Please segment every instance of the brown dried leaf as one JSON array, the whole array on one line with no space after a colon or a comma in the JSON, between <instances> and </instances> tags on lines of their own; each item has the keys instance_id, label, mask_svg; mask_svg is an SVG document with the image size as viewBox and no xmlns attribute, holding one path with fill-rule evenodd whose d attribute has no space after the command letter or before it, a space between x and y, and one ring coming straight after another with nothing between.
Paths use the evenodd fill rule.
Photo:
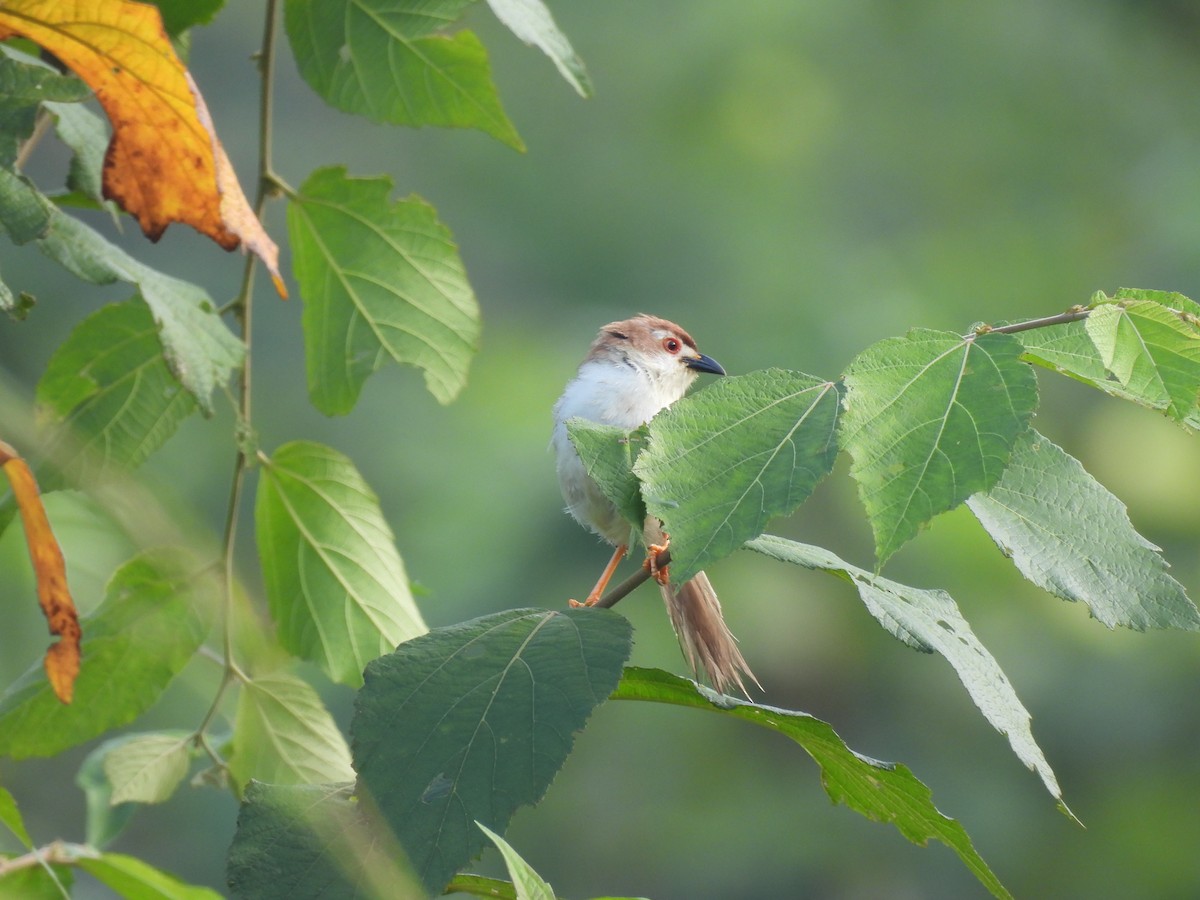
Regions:
<instances>
[{"instance_id":1,"label":"brown dried leaf","mask_svg":"<svg viewBox=\"0 0 1200 900\"><path fill-rule=\"evenodd\" d=\"M44 663L49 681L59 699L65 704L71 703L75 680L79 673L81 657L81 631L75 607L67 584L64 558L46 515L34 476L28 465L10 445L0 440L0 463L10 483L20 514L37 583L39 601L51 633L62 638L48 648Z\"/></svg>"}]
</instances>

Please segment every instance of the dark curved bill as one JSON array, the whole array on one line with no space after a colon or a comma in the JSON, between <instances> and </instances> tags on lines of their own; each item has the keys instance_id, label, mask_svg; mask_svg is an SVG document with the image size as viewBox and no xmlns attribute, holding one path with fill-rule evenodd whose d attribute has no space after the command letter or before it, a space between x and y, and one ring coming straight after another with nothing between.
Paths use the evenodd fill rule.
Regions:
<instances>
[{"instance_id":1,"label":"dark curved bill","mask_svg":"<svg viewBox=\"0 0 1200 900\"><path fill-rule=\"evenodd\" d=\"M702 354L696 358L690 358L686 360L686 365L690 368L695 370L725 376L726 372L722 366L715 360L707 355Z\"/></svg>"}]
</instances>

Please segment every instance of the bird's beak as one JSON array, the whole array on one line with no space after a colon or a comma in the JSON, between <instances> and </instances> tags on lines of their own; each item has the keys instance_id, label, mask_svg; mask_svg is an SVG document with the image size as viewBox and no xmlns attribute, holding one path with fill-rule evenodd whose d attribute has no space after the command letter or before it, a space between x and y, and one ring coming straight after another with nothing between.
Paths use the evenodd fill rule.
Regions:
<instances>
[{"instance_id":1,"label":"bird's beak","mask_svg":"<svg viewBox=\"0 0 1200 900\"><path fill-rule=\"evenodd\" d=\"M690 368L701 372L705 372L723 376L726 375L726 371L717 361L706 355L701 354L696 357L686 359L686 365Z\"/></svg>"}]
</instances>

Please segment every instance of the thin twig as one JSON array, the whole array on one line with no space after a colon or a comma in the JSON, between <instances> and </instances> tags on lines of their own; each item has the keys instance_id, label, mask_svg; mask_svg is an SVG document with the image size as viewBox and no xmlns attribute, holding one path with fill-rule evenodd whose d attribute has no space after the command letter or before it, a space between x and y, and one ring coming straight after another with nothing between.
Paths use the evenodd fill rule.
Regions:
<instances>
[{"instance_id":1,"label":"thin twig","mask_svg":"<svg viewBox=\"0 0 1200 900\"><path fill-rule=\"evenodd\" d=\"M637 572L615 587L597 601L593 606L603 608L610 608L652 577L649 567L643 565ZM656 567L661 569L670 564L670 550L663 550L656 556Z\"/></svg>"},{"instance_id":2,"label":"thin twig","mask_svg":"<svg viewBox=\"0 0 1200 900\"><path fill-rule=\"evenodd\" d=\"M1031 320L998 326L983 325L974 333L996 333L1011 334L1024 331L1082 320L1089 316L1091 309L1086 307L1075 307L1063 313Z\"/></svg>"},{"instance_id":3,"label":"thin twig","mask_svg":"<svg viewBox=\"0 0 1200 900\"><path fill-rule=\"evenodd\" d=\"M82 858L94 858L98 855L95 850L84 845L67 843L62 841L55 841L45 847L33 849L22 855L0 860L0 878L25 868L40 867L46 872L64 898L70 899L70 893L52 868L53 865L74 865Z\"/></svg>"},{"instance_id":4,"label":"thin twig","mask_svg":"<svg viewBox=\"0 0 1200 900\"><path fill-rule=\"evenodd\" d=\"M212 702L195 734L195 739L220 767L225 764L209 745L206 734L231 683L236 680L245 680L245 676L234 660L233 636L236 589L236 541L241 504L250 455L257 451L252 446L252 410L253 288L257 257L248 253L238 296L227 307L236 317L244 350L236 399L239 437L223 531L223 562L224 580L222 644L223 666L222 678ZM273 100L273 79L278 10L278 0L267 0L262 48L258 61L261 80L258 182L254 213L261 220L270 191L271 179L271 131Z\"/></svg>"},{"instance_id":5,"label":"thin twig","mask_svg":"<svg viewBox=\"0 0 1200 900\"><path fill-rule=\"evenodd\" d=\"M19 149L13 165L14 169L21 171L37 146L53 124L54 118L45 108L39 110L35 122L34 128L29 138L25 140Z\"/></svg>"}]
</instances>

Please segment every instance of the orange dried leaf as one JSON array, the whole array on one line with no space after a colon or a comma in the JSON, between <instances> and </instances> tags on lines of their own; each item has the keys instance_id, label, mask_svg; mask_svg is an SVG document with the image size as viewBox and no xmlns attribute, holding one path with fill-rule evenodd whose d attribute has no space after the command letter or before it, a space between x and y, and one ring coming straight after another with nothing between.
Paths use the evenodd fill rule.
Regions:
<instances>
[{"instance_id":1,"label":"orange dried leaf","mask_svg":"<svg viewBox=\"0 0 1200 900\"><path fill-rule=\"evenodd\" d=\"M71 703L75 680L80 670L81 652L81 631L75 607L67 584L64 559L45 512L34 476L28 465L9 444L0 441L0 463L9 481L19 510L36 579L40 605L49 625L50 632L62 638L48 648L43 664L52 687L62 703Z\"/></svg>"},{"instance_id":2,"label":"orange dried leaf","mask_svg":"<svg viewBox=\"0 0 1200 900\"><path fill-rule=\"evenodd\" d=\"M0 40L19 34L49 50L92 88L112 123L113 135L104 160L103 193L137 218L145 234L156 241L171 222L187 223L229 251L241 243L261 258L284 296L278 268L278 250L252 211L215 134L203 100L167 38L156 6L125 0L8 0L0 5Z\"/></svg>"}]
</instances>

